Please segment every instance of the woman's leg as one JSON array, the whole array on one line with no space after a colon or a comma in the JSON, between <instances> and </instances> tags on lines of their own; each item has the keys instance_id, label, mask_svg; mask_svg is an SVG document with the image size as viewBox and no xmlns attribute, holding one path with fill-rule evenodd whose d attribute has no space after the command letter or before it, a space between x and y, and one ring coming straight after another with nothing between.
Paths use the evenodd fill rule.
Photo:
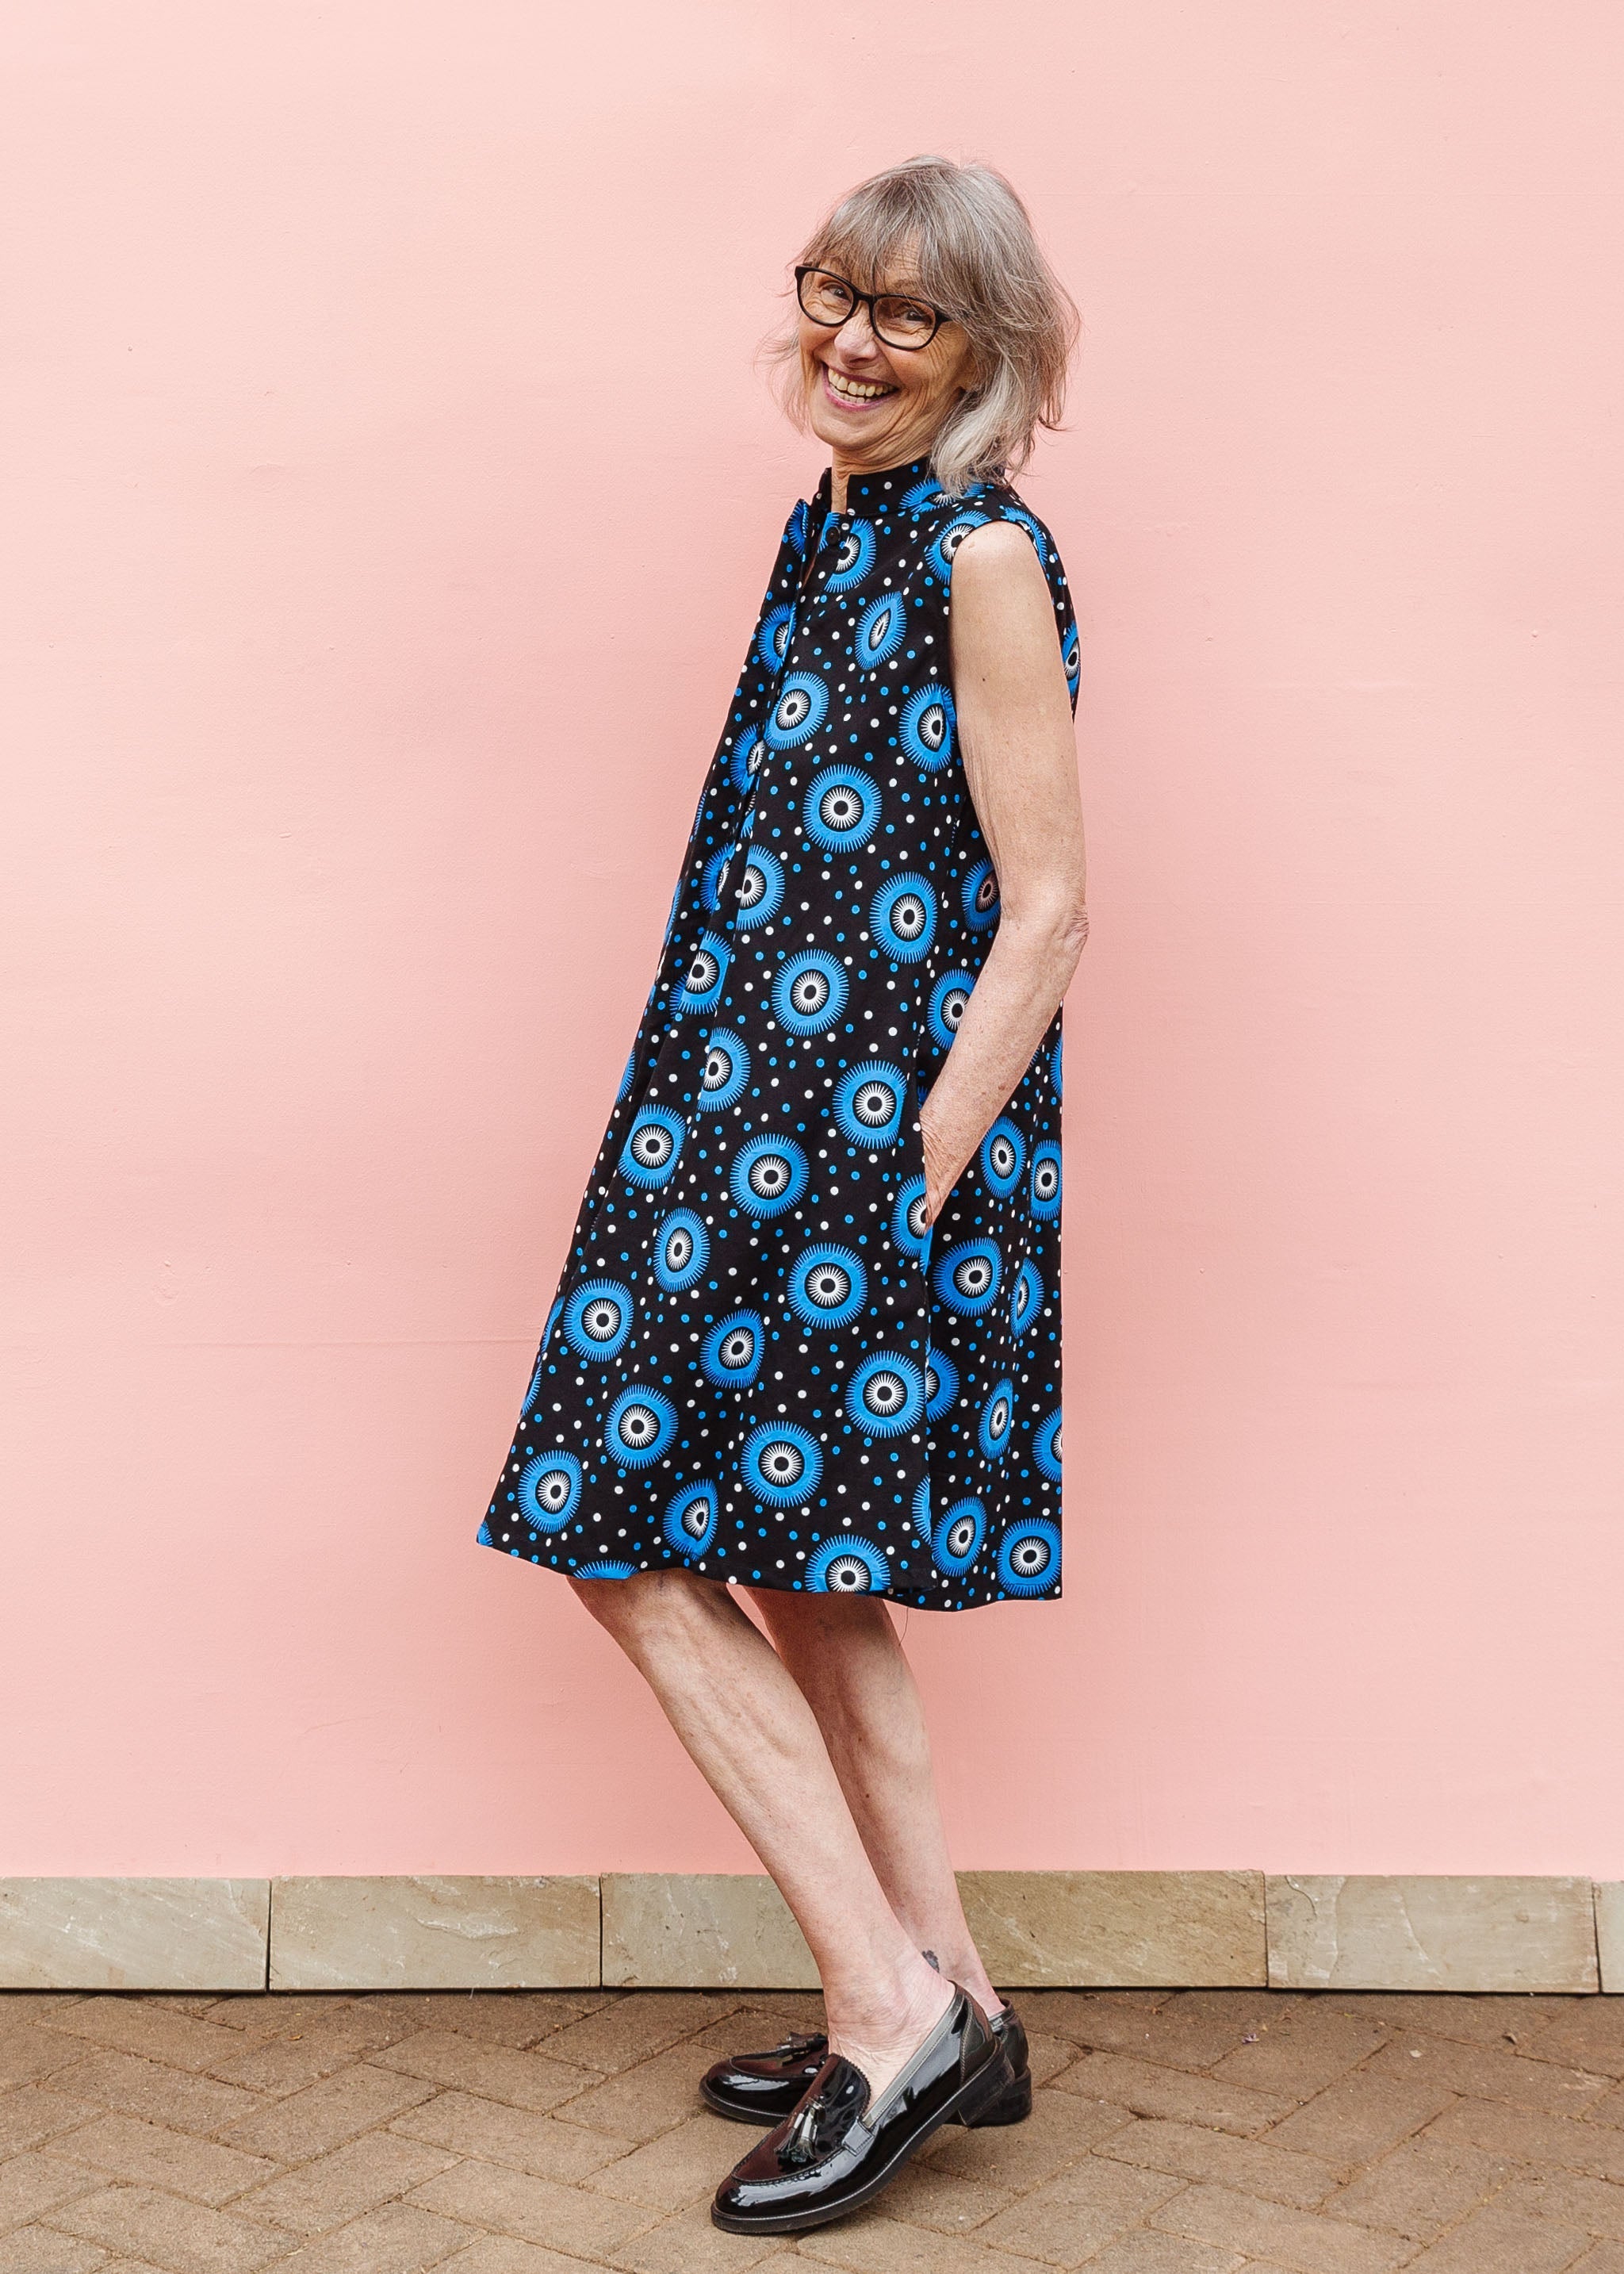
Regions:
<instances>
[{"instance_id":1,"label":"woman's leg","mask_svg":"<svg viewBox=\"0 0 1624 2274\"><path fill-rule=\"evenodd\" d=\"M831 2047L856 2063L876 2093L896 2074L951 2000L947 1983L928 1966L915 1940L893 1915L861 1839L808 1700L780 1660L723 1585L678 1573L653 1572L622 1581L572 1581L576 1594L648 1680L677 1735L777 1884L806 1937L823 1981Z\"/></svg>"},{"instance_id":2,"label":"woman's leg","mask_svg":"<svg viewBox=\"0 0 1624 2274\"><path fill-rule=\"evenodd\" d=\"M962 1984L989 2014L1002 2007L967 1928L949 1855L921 1700L888 1611L880 1598L804 1594L758 1589L749 1591L780 1657L812 1709L853 1818L892 1914L917 1946L933 1953L944 1974Z\"/></svg>"}]
</instances>

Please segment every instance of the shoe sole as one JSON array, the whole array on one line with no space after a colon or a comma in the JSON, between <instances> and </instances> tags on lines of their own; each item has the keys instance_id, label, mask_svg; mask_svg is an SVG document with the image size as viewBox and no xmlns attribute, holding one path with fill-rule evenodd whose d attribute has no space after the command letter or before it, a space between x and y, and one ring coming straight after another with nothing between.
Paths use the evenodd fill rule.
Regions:
<instances>
[{"instance_id":1,"label":"shoe sole","mask_svg":"<svg viewBox=\"0 0 1624 2274\"><path fill-rule=\"evenodd\" d=\"M840 2219L867 2205L890 2185L921 2146L941 2127L953 2121L973 2124L977 2115L1017 2081L1006 2053L1002 2052L961 2087L956 2095L896 2153L883 2171L860 2189L831 2208L811 2203L798 2210L766 2217L739 2217L711 2207L711 2223L723 2231L739 2233L796 2233Z\"/></svg>"}]
</instances>

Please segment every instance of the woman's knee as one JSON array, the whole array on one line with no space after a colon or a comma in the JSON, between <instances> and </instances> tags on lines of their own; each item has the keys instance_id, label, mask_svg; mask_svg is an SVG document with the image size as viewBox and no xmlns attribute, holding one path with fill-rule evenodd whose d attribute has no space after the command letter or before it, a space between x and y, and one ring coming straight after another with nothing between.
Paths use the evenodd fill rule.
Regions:
<instances>
[{"instance_id":1,"label":"woman's knee","mask_svg":"<svg viewBox=\"0 0 1624 2274\"><path fill-rule=\"evenodd\" d=\"M702 1599L720 1592L713 1585L678 1571L650 1571L622 1580L569 1579L576 1597L605 1629L628 1649L695 1624L716 1615L716 1608Z\"/></svg>"}]
</instances>

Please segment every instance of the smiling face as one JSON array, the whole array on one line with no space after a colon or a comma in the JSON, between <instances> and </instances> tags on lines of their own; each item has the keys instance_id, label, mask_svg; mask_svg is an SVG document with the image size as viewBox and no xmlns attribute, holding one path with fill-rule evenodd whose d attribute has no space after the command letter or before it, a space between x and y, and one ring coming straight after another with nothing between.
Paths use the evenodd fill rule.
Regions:
<instances>
[{"instance_id":1,"label":"smiling face","mask_svg":"<svg viewBox=\"0 0 1624 2274\"><path fill-rule=\"evenodd\" d=\"M838 330L800 314L800 353L808 423L816 434L831 447L836 478L891 467L926 455L960 394L974 382L974 350L961 325L944 321L924 348L910 350L889 347L874 335L867 307L860 304ZM848 278L858 288L904 295L918 289L905 259L873 279ZM838 274L847 275L837 255L830 254L825 264Z\"/></svg>"}]
</instances>

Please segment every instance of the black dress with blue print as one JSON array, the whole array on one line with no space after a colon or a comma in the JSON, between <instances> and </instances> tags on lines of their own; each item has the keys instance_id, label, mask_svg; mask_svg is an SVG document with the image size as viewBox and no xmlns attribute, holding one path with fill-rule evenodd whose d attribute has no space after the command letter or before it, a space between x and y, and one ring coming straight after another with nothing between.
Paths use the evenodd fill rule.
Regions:
<instances>
[{"instance_id":1,"label":"black dress with blue print","mask_svg":"<svg viewBox=\"0 0 1624 2274\"><path fill-rule=\"evenodd\" d=\"M830 511L830 477L792 515L698 811L653 987L586 1196L507 1462L478 1541L545 1570L611 1581L663 1568L775 1590L879 1593L927 1610L1059 1596L1061 1560L1060 1016L939 1215L928 1227L919 1109L952 1040L999 922L999 889L958 753L948 639L953 553L972 528L1006 520L1028 532L1048 578L1074 706L1079 644L1064 571L1049 532L1001 481L947 497L923 461L851 480L846 512Z\"/></svg>"}]
</instances>

